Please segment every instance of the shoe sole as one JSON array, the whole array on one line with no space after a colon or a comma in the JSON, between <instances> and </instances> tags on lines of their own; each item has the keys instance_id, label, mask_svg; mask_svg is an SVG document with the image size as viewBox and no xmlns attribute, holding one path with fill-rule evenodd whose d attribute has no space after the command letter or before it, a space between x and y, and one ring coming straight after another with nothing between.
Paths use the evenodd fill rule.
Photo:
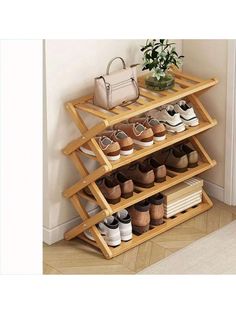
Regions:
<instances>
[{"instance_id":1,"label":"shoe sole","mask_svg":"<svg viewBox=\"0 0 236 314\"><path fill-rule=\"evenodd\" d=\"M86 233L86 230L84 233L85 237L89 239L90 240L95 242L95 240L91 234L90 233Z\"/></svg>"},{"instance_id":2,"label":"shoe sole","mask_svg":"<svg viewBox=\"0 0 236 314\"><path fill-rule=\"evenodd\" d=\"M155 180L156 183L160 183L166 181L166 175L165 177L157 178Z\"/></svg>"},{"instance_id":3,"label":"shoe sole","mask_svg":"<svg viewBox=\"0 0 236 314\"><path fill-rule=\"evenodd\" d=\"M182 168L176 168L171 166L167 166L167 168L175 172L181 173L187 171L188 169L188 167Z\"/></svg>"},{"instance_id":4,"label":"shoe sole","mask_svg":"<svg viewBox=\"0 0 236 314\"><path fill-rule=\"evenodd\" d=\"M121 236L121 241L126 242L130 241L132 238L132 232L130 235L126 236Z\"/></svg>"},{"instance_id":5,"label":"shoe sole","mask_svg":"<svg viewBox=\"0 0 236 314\"><path fill-rule=\"evenodd\" d=\"M119 198L115 199L107 199L106 197L107 202L110 204L116 204L120 202L121 198L120 196Z\"/></svg>"},{"instance_id":6,"label":"shoe sole","mask_svg":"<svg viewBox=\"0 0 236 314\"><path fill-rule=\"evenodd\" d=\"M149 188L154 186L154 182L147 184L146 184L139 182L133 180L134 185L138 186L139 187L145 188Z\"/></svg>"},{"instance_id":7,"label":"shoe sole","mask_svg":"<svg viewBox=\"0 0 236 314\"><path fill-rule=\"evenodd\" d=\"M92 156L96 156L93 151L90 150L86 148L82 147L80 147L80 150L84 153ZM115 156L110 156L106 155L106 156L108 159L109 160L114 161L120 159L120 154L119 154Z\"/></svg>"},{"instance_id":8,"label":"shoe sole","mask_svg":"<svg viewBox=\"0 0 236 314\"><path fill-rule=\"evenodd\" d=\"M144 142L133 139L133 142L138 145L143 147L147 147L153 145L153 140L149 142Z\"/></svg>"},{"instance_id":9,"label":"shoe sole","mask_svg":"<svg viewBox=\"0 0 236 314\"><path fill-rule=\"evenodd\" d=\"M190 120L191 121L182 120L185 125L192 127L199 125L199 121L196 117L196 119Z\"/></svg>"},{"instance_id":10,"label":"shoe sole","mask_svg":"<svg viewBox=\"0 0 236 314\"><path fill-rule=\"evenodd\" d=\"M150 225L157 226L163 224L163 218L159 218L161 219L151 219L150 221Z\"/></svg>"},{"instance_id":11,"label":"shoe sole","mask_svg":"<svg viewBox=\"0 0 236 314\"><path fill-rule=\"evenodd\" d=\"M133 192L128 192L130 193L125 193L121 195L121 197L126 199L133 196Z\"/></svg>"},{"instance_id":12,"label":"shoe sole","mask_svg":"<svg viewBox=\"0 0 236 314\"><path fill-rule=\"evenodd\" d=\"M155 136L154 139L156 141L162 141L166 139L166 135L162 136Z\"/></svg>"},{"instance_id":13,"label":"shoe sole","mask_svg":"<svg viewBox=\"0 0 236 314\"><path fill-rule=\"evenodd\" d=\"M111 247L116 247L120 245L121 243L121 238L120 240L114 241L106 241L107 245Z\"/></svg>"},{"instance_id":14,"label":"shoe sole","mask_svg":"<svg viewBox=\"0 0 236 314\"><path fill-rule=\"evenodd\" d=\"M198 162L194 163L189 163L188 166L189 168L193 168L198 166Z\"/></svg>"},{"instance_id":15,"label":"shoe sole","mask_svg":"<svg viewBox=\"0 0 236 314\"><path fill-rule=\"evenodd\" d=\"M148 231L149 229L149 224L145 226L140 227L142 226L138 226L132 225L132 230L135 235L139 235L143 234L143 233Z\"/></svg>"},{"instance_id":16,"label":"shoe sole","mask_svg":"<svg viewBox=\"0 0 236 314\"><path fill-rule=\"evenodd\" d=\"M185 125L183 124L176 126L171 126L165 123L162 124L165 124L167 131L174 133L179 133L185 131Z\"/></svg>"},{"instance_id":17,"label":"shoe sole","mask_svg":"<svg viewBox=\"0 0 236 314\"><path fill-rule=\"evenodd\" d=\"M120 154L124 156L131 155L132 154L134 150L132 149L128 150L120 150Z\"/></svg>"}]
</instances>

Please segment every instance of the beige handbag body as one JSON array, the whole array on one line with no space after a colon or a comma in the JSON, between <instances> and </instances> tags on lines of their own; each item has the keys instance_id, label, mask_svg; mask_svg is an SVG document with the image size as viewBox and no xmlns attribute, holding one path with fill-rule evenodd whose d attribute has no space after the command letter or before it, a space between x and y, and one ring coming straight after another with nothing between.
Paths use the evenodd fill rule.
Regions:
<instances>
[{"instance_id":1,"label":"beige handbag body","mask_svg":"<svg viewBox=\"0 0 236 314\"><path fill-rule=\"evenodd\" d=\"M107 68L106 75L95 78L94 99L94 104L100 107L104 108L108 110L113 108L119 105L124 106L132 102L136 101L139 97L139 90L137 82L137 77L136 68L137 64L126 68L126 65L124 61L121 57L116 57L109 62ZM115 59L120 59L123 65L123 69L114 73L110 74L110 67L112 63Z\"/></svg>"}]
</instances>

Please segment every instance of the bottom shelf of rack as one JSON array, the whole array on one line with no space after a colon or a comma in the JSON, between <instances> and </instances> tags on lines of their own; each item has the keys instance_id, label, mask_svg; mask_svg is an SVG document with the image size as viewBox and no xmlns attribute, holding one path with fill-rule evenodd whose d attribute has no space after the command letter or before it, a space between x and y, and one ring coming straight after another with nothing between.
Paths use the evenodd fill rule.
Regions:
<instances>
[{"instance_id":1,"label":"bottom shelf of rack","mask_svg":"<svg viewBox=\"0 0 236 314\"><path fill-rule=\"evenodd\" d=\"M183 212L179 213L172 217L165 220L163 224L152 229L138 236L133 234L133 239L127 242L123 242L118 246L114 248L110 247L109 248L111 251L113 257L117 256L130 249L135 247L140 244L178 225L206 211L211 208L213 204L207 195L203 190L203 199L201 203L195 207L187 209ZM82 234L78 237L81 239L96 247L97 247L96 243L88 239Z\"/></svg>"}]
</instances>

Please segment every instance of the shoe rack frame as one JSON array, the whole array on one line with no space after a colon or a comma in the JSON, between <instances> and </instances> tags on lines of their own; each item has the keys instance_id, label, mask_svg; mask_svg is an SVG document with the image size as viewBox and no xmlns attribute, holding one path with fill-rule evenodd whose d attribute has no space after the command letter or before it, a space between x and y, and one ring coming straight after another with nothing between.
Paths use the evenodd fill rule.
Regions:
<instances>
[{"instance_id":1,"label":"shoe rack frame","mask_svg":"<svg viewBox=\"0 0 236 314\"><path fill-rule=\"evenodd\" d=\"M70 240L76 237L78 237L99 249L107 259L114 257L197 215L207 210L212 206L212 202L204 191L202 203L195 207L164 220L164 224L158 226L139 236L133 235L132 241L126 242L122 242L120 246L115 248L109 247L95 225L105 218L146 198L173 186L205 171L215 166L216 162L212 160L196 137L196 135L213 127L218 123L210 116L199 99L199 95L218 82L216 78L205 80L189 75L175 69L171 70L175 76L175 84L173 88L168 90L155 92L145 89L145 76L139 77L138 81L140 89L140 97L136 102L124 107L119 106L109 111L97 107L92 104L92 96L84 96L66 103L66 108L81 134L78 138L70 142L63 150L64 154L69 157L80 174L80 180L79 180L63 192L64 197L69 199L80 216L82 221L79 225L67 231L64 236L66 240ZM109 161L95 140L95 136L114 124L144 113L150 110L177 100L185 98L192 102L200 120L199 126L188 128L183 132L175 134L167 134L166 140L160 142L156 142L150 147L135 149L133 154L129 156L122 156L118 161ZM165 148L185 140L189 139L192 144L198 152L201 159L197 167L189 169L183 173L176 173L172 171L168 171L167 176L167 180L161 183L155 183L153 187L144 189L138 189L134 191L134 195L126 200L122 198L120 202L113 205L108 203L96 184L96 180L102 176L131 162L142 159L151 154ZM81 199L89 200L91 202L95 202L102 210L96 214L90 217L81 202ZM98 166L91 174L87 169L81 157L84 156L94 159L98 162ZM82 117L81 112L89 114L99 119L98 123L92 127L87 127ZM87 142L95 156L91 156L84 153L78 148ZM82 232L89 229L95 241L89 240ZM92 198L82 191L87 185L94 196Z\"/></svg>"}]
</instances>

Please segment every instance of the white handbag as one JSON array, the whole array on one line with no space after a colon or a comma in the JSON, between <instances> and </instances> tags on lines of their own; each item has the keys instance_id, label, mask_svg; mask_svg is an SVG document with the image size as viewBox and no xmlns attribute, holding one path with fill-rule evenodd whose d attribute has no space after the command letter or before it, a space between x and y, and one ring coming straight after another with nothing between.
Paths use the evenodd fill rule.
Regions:
<instances>
[{"instance_id":1,"label":"white handbag","mask_svg":"<svg viewBox=\"0 0 236 314\"><path fill-rule=\"evenodd\" d=\"M127 68L124 60L120 57L116 57L111 60L108 64L106 74L102 76L95 78L94 97L94 104L100 107L104 108L108 110L113 108L119 105L124 106L132 102L136 101L139 97L139 90L137 82L137 77L136 68L137 64L131 66ZM116 72L110 74L110 67L112 63L115 59L120 59L123 65L123 69Z\"/></svg>"}]
</instances>

